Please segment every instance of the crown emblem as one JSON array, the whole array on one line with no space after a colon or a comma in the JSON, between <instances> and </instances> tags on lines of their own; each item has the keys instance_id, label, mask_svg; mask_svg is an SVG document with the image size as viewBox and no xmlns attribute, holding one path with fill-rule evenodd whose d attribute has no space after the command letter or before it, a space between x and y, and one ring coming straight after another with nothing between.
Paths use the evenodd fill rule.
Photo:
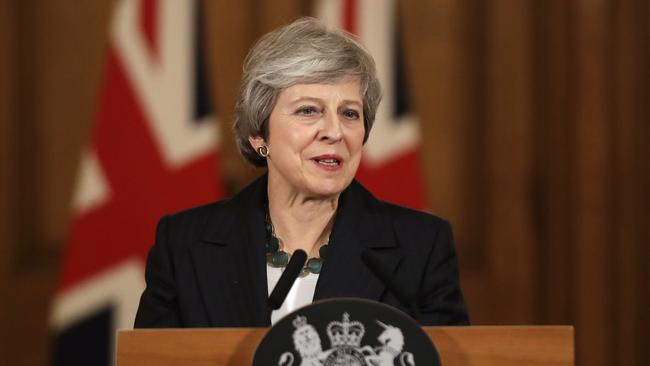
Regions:
<instances>
[{"instance_id":1,"label":"crown emblem","mask_svg":"<svg viewBox=\"0 0 650 366\"><path fill-rule=\"evenodd\" d=\"M335 321L329 323L326 330L332 347L343 347L347 346L356 348L360 347L361 341L365 333L365 328L361 322L355 321L350 321L348 313L343 313L343 322Z\"/></svg>"},{"instance_id":2,"label":"crown emblem","mask_svg":"<svg viewBox=\"0 0 650 366\"><path fill-rule=\"evenodd\" d=\"M299 329L307 325L308 325L305 316L297 316L292 322L295 328L298 329Z\"/></svg>"}]
</instances>

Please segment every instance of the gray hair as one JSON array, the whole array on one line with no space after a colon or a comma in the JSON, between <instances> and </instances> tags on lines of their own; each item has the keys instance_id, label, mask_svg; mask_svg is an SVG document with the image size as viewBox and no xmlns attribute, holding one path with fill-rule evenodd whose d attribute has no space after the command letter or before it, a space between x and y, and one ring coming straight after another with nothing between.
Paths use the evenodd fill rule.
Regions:
<instances>
[{"instance_id":1,"label":"gray hair","mask_svg":"<svg viewBox=\"0 0 650 366\"><path fill-rule=\"evenodd\" d=\"M258 155L250 145L249 137L261 137L268 140L268 122L278 96L282 90L296 84L327 83L334 83L349 77L359 77L361 86L365 132L364 143L367 139L375 119L376 112L381 98L381 87L376 75L374 60L361 44L351 35L342 31L327 29L321 21L314 18L305 17L265 35L252 48L245 59L238 100L236 106L233 129L240 152L247 161L256 166L265 166L266 160Z\"/></svg>"}]
</instances>

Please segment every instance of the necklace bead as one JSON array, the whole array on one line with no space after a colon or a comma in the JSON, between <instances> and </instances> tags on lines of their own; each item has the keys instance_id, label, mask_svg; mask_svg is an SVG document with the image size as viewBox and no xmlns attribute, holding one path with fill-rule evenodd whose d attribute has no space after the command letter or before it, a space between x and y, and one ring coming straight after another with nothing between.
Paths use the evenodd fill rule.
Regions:
<instances>
[{"instance_id":1,"label":"necklace bead","mask_svg":"<svg viewBox=\"0 0 650 366\"><path fill-rule=\"evenodd\" d=\"M326 243L326 244L320 247L319 250L319 257L322 258L326 258L329 246L327 245L330 243Z\"/></svg>"},{"instance_id":2,"label":"necklace bead","mask_svg":"<svg viewBox=\"0 0 650 366\"><path fill-rule=\"evenodd\" d=\"M316 274L320 273L322 266L323 263L322 258L309 258L306 264L306 269L310 272Z\"/></svg>"},{"instance_id":3,"label":"necklace bead","mask_svg":"<svg viewBox=\"0 0 650 366\"><path fill-rule=\"evenodd\" d=\"M271 264L275 267L285 267L288 263L289 257L288 253L287 253L283 251L276 251L271 257Z\"/></svg>"},{"instance_id":4,"label":"necklace bead","mask_svg":"<svg viewBox=\"0 0 650 366\"><path fill-rule=\"evenodd\" d=\"M273 267L278 268L286 267L289 261L290 255L286 252L280 249L280 241L275 235L274 228L267 209L266 221L265 226L267 234L267 241L265 245L266 251L266 258L267 264ZM301 277L310 274L308 273L319 274L322 268L323 262L327 255L328 242L323 245L319 248L319 257L313 257L308 259L301 273Z\"/></svg>"},{"instance_id":5,"label":"necklace bead","mask_svg":"<svg viewBox=\"0 0 650 366\"><path fill-rule=\"evenodd\" d=\"M267 253L274 253L278 251L279 249L279 241L275 236L271 236L271 238L267 241L266 245L266 249Z\"/></svg>"}]
</instances>

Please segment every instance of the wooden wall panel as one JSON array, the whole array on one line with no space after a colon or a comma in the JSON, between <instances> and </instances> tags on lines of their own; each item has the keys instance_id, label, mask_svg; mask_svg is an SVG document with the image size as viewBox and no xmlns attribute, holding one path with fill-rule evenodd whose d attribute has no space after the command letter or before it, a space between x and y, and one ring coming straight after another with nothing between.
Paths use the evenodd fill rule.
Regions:
<instances>
[{"instance_id":1,"label":"wooden wall panel","mask_svg":"<svg viewBox=\"0 0 650 366\"><path fill-rule=\"evenodd\" d=\"M613 108L613 131L612 142L614 149L615 166L612 172L614 179L615 206L613 212L616 217L613 242L617 244L613 249L616 270L613 275L616 282L611 297L616 300L614 306L614 327L611 332L616 336L609 338L618 352L614 355L613 364L630 365L640 364L640 353L646 348L638 342L630 341L635 339L638 329L648 335L648 323L638 322L649 307L643 307L643 297L649 297L648 292L639 291L639 284L643 280L641 263L638 258L649 258L643 256L642 243L648 243L643 236L642 231L647 225L649 206L641 199L644 195L644 182L639 173L649 170L647 159L650 154L647 144L648 107L648 92L649 88L648 69L648 11L649 7L645 1L617 2L615 9L614 49L612 53L616 55L613 73L615 78ZM647 282L650 277L645 277Z\"/></svg>"},{"instance_id":2,"label":"wooden wall panel","mask_svg":"<svg viewBox=\"0 0 650 366\"><path fill-rule=\"evenodd\" d=\"M5 308L3 312L2 332L12 336L2 340L6 350L3 354L3 362L25 365L40 365L49 363L51 337L48 323L50 304L58 271L58 262L67 234L70 202L82 145L86 139L88 128L94 109L105 45L110 0L79 3L73 1L43 2L9 2L10 12L1 12L12 18L6 24L14 29L6 34L10 37L11 48L2 54L11 64L10 77L1 78L11 83L11 103L9 121L3 127L2 136L8 143L3 145L3 158L8 159L6 180L10 188L2 208L3 222L10 226L11 234L2 236L2 246L8 246L7 265L3 265L3 278L8 296L2 296Z\"/></svg>"},{"instance_id":3,"label":"wooden wall panel","mask_svg":"<svg viewBox=\"0 0 650 366\"><path fill-rule=\"evenodd\" d=\"M576 292L575 324L576 328L576 358L582 365L605 365L613 362L610 339L613 301L610 291L613 285L611 271L605 268L615 268L612 261L613 225L612 169L611 118L612 83L611 70L612 39L610 38L612 26L611 10L606 2L581 1L575 3L576 18L574 23L576 59L573 70L576 96L573 100L576 106L573 117L576 149L573 159L573 173L575 178L574 215L573 219L576 250L574 279Z\"/></svg>"},{"instance_id":4,"label":"wooden wall panel","mask_svg":"<svg viewBox=\"0 0 650 366\"><path fill-rule=\"evenodd\" d=\"M577 355L579 365L646 364L649 356L642 340L648 338L648 292L648 190L648 85L648 25L649 5L644 1L590 1L568 2L559 0L495 1L481 5L467 1L453 2L400 1L407 59L416 110L422 116L424 164L433 210L460 222L456 226L463 284L474 323L565 323L576 325Z\"/></svg>"},{"instance_id":5,"label":"wooden wall panel","mask_svg":"<svg viewBox=\"0 0 650 366\"><path fill-rule=\"evenodd\" d=\"M637 365L650 365L650 350L647 346L647 341L650 337L650 312L646 310L650 308L650 267L648 263L650 256L650 221L650 169L647 162L647 158L650 154L650 123L647 123L650 119L650 4L643 0L637 0L635 9L637 18L637 35L641 49L640 53L643 58L641 69L637 70L639 87L640 113L638 117L638 132L635 139L639 148L638 156L640 160L637 173L634 178L638 180L641 188L640 195L637 199L637 204L644 209L639 213L640 231L636 244L638 255L635 262L638 270L635 276L637 280L636 292L640 295L637 303L639 311L638 317L635 321L636 327L633 338L628 340L635 343Z\"/></svg>"},{"instance_id":6,"label":"wooden wall panel","mask_svg":"<svg viewBox=\"0 0 650 366\"><path fill-rule=\"evenodd\" d=\"M485 223L486 230L484 239L488 254L489 267L487 272L492 290L492 298L498 302L492 305L494 312L491 317L507 323L527 323L533 318L535 262L532 257L535 245L532 229L532 220L530 207L533 154L533 113L532 55L533 25L531 3L514 0L493 1L487 11L487 52L485 60L487 71L487 83L485 94L487 120L484 137L485 141L483 154L485 195L483 202L486 206Z\"/></svg>"},{"instance_id":7,"label":"wooden wall panel","mask_svg":"<svg viewBox=\"0 0 650 366\"><path fill-rule=\"evenodd\" d=\"M636 290L639 295L638 304L640 312L635 320L636 327L633 338L626 340L635 344L636 356L636 365L650 365L650 351L647 345L647 341L650 337L650 312L646 311L650 308L650 267L647 262L650 257L650 225L646 224L650 222L650 170L645 163L641 169L638 178L643 189L639 198L639 204L645 208L638 219L642 222L639 239L636 243L639 255L636 259L636 267L640 270L636 273L637 283ZM643 98L646 102L643 117L646 122L650 117L648 107L650 99L650 72L650 52L647 41L645 45L645 66L642 79L645 86ZM650 148L646 142L650 140L650 126L646 123L642 123L637 139L643 140L642 161L646 161L646 157L650 155ZM643 34L646 40L649 36L648 22L646 20ZM645 16L650 17L650 12L644 11Z\"/></svg>"},{"instance_id":8,"label":"wooden wall panel","mask_svg":"<svg viewBox=\"0 0 650 366\"><path fill-rule=\"evenodd\" d=\"M75 1L65 0L34 5L31 10L33 17L27 27L34 27L34 36L28 42L31 46L26 57L34 58L33 71L35 82L33 101L40 108L33 108L34 135L40 146L35 167L38 171L38 185L39 225L44 236L40 241L52 248L59 249L68 232L69 210L72 195L74 190L81 150L87 143L91 125L95 112L107 46L108 25L112 2L108 0L95 1L80 5Z\"/></svg>"},{"instance_id":9,"label":"wooden wall panel","mask_svg":"<svg viewBox=\"0 0 650 366\"><path fill-rule=\"evenodd\" d=\"M33 235L26 240L26 251L33 243L38 243L34 250L59 251L67 231L69 210L81 148L87 139L88 127L93 116L102 69L106 39L110 1L105 0L78 7L74 1L38 4L22 3L18 6L19 32L20 36L15 56L18 61L16 67L17 118L22 122L16 125L17 152L24 162L19 173L21 196L24 200L21 219L23 235Z\"/></svg>"},{"instance_id":10,"label":"wooden wall panel","mask_svg":"<svg viewBox=\"0 0 650 366\"><path fill-rule=\"evenodd\" d=\"M204 44L207 58L208 72L213 88L212 99L218 116L221 136L219 141L220 145L221 171L225 178L226 190L231 193L244 185L256 174L255 170L242 164L243 160L239 153L231 133L234 106L237 96L239 82L242 71L242 62L253 40L253 33L248 20L252 10L252 5L250 1L201 1L204 26Z\"/></svg>"},{"instance_id":11,"label":"wooden wall panel","mask_svg":"<svg viewBox=\"0 0 650 366\"><path fill-rule=\"evenodd\" d=\"M414 105L422 126L424 171L428 182L430 205L434 211L451 220L454 226L461 260L463 283L474 323L489 323L493 319L512 323L525 322L532 315L534 264L532 258L535 249L531 214L528 209L531 183L531 171L534 160L531 130L533 126L532 49L530 45L533 37L531 4L523 2L497 2L485 7L474 2L444 1L429 2L407 1L401 3L406 60L413 90Z\"/></svg>"},{"instance_id":12,"label":"wooden wall panel","mask_svg":"<svg viewBox=\"0 0 650 366\"><path fill-rule=\"evenodd\" d=\"M0 7L0 299L9 299L11 295L10 289L13 252L14 234L12 222L14 207L13 193L15 189L14 182L12 178L16 160L12 153L14 149L13 142L13 116L14 112L13 75L14 64L13 59L15 19L14 14L15 9L12 3L6 0L0 0ZM5 326L0 326L0 354L7 354L8 348L9 333ZM6 324L9 318L8 309L8 301L0 301L0 325Z\"/></svg>"},{"instance_id":13,"label":"wooden wall panel","mask_svg":"<svg viewBox=\"0 0 650 366\"><path fill-rule=\"evenodd\" d=\"M572 321L573 283L567 280L572 275L573 249L571 215L572 211L571 198L571 165L569 157L573 155L572 132L570 114L572 109L570 83L570 65L573 58L572 45L569 38L570 2L563 0L537 1L536 8L536 28L534 41L535 89L535 128L533 132L535 136L535 167L532 202L535 230L538 247L536 252L538 280L536 288L538 300L536 310L540 321L547 324L568 324Z\"/></svg>"},{"instance_id":14,"label":"wooden wall panel","mask_svg":"<svg viewBox=\"0 0 650 366\"><path fill-rule=\"evenodd\" d=\"M439 0L431 2L424 6L416 1L404 1L401 8L405 21L401 22L404 35L408 83L416 91L413 95L413 104L421 124L423 137L421 147L426 166L437 167L425 171L429 189L428 194L431 208L455 223L461 218L462 187L456 183L460 182L464 132L467 128L464 110L467 106L462 103L465 92L463 82L463 50L461 45L462 35L463 9L460 2L448 0Z\"/></svg>"}]
</instances>

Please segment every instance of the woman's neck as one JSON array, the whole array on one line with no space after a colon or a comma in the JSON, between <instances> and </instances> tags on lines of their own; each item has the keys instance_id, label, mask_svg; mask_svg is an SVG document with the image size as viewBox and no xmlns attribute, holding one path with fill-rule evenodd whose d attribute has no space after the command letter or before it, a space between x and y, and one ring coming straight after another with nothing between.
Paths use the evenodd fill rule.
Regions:
<instances>
[{"instance_id":1,"label":"woman's neck","mask_svg":"<svg viewBox=\"0 0 650 366\"><path fill-rule=\"evenodd\" d=\"M311 257L317 257L320 246L328 242L338 203L338 196L325 198L315 198L292 192L285 192L268 187L269 206L269 214L276 236L280 239L283 250L289 253L301 248Z\"/></svg>"}]
</instances>

